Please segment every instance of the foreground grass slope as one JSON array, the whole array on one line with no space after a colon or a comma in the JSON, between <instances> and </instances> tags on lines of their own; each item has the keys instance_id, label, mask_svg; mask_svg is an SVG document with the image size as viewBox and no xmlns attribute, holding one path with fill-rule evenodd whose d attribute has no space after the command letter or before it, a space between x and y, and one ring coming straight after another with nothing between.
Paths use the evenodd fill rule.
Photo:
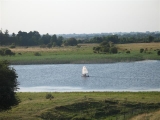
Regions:
<instances>
[{"instance_id":1,"label":"foreground grass slope","mask_svg":"<svg viewBox=\"0 0 160 120\"><path fill-rule=\"evenodd\" d=\"M52 99L46 99L46 94L49 94L47 93L19 93L20 92L17 93L21 100L21 103L16 107L15 107L8 111L0 113L0 119L3 120L22 120L20 119L27 120L40 120L44 119L49 120L87 120L91 119L95 120L99 119L104 120L110 120L110 119L114 120L119 119L117 120L131 119L131 120L137 117L137 118L141 119L143 115L148 115L149 120L153 120L160 119L160 117L158 113L160 112L160 92L71 92L73 93L68 92L64 93L56 92L50 93L55 97Z\"/></svg>"},{"instance_id":2,"label":"foreground grass slope","mask_svg":"<svg viewBox=\"0 0 160 120\"><path fill-rule=\"evenodd\" d=\"M17 47L11 50L16 53L15 56L0 56L0 60L8 60L12 63L10 64L47 64L70 63L102 63L128 61L147 60L160 60L160 56L157 55L157 49L160 49L160 43L135 43L133 44L120 44L116 45L118 48L119 53L117 54L99 54L93 53L93 48L94 46L98 46L98 44L81 44L77 47L78 46L66 47L61 47L47 48L31 47L27 48L23 47ZM147 47L147 52L145 53L141 53L139 52L141 48L146 49ZM126 51L130 51L130 54L127 54ZM38 55L34 55L37 53L39 53Z\"/></svg>"}]
</instances>

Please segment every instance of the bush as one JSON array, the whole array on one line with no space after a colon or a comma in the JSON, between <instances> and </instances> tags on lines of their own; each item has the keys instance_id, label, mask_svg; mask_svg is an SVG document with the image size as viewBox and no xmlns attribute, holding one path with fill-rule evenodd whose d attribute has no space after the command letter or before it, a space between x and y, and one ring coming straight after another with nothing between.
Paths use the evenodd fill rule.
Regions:
<instances>
[{"instance_id":1,"label":"bush","mask_svg":"<svg viewBox=\"0 0 160 120\"><path fill-rule=\"evenodd\" d=\"M34 53L35 56L40 56L42 55L38 52Z\"/></svg>"},{"instance_id":2,"label":"bush","mask_svg":"<svg viewBox=\"0 0 160 120\"><path fill-rule=\"evenodd\" d=\"M127 54L130 54L130 51L126 51Z\"/></svg>"},{"instance_id":3,"label":"bush","mask_svg":"<svg viewBox=\"0 0 160 120\"><path fill-rule=\"evenodd\" d=\"M10 49L6 49L5 51L5 55L15 55L15 53L13 53Z\"/></svg>"},{"instance_id":4,"label":"bush","mask_svg":"<svg viewBox=\"0 0 160 120\"><path fill-rule=\"evenodd\" d=\"M157 55L160 55L160 49L158 52L157 50Z\"/></svg>"},{"instance_id":5,"label":"bush","mask_svg":"<svg viewBox=\"0 0 160 120\"><path fill-rule=\"evenodd\" d=\"M140 50L140 53L143 53L144 49L142 47Z\"/></svg>"},{"instance_id":6,"label":"bush","mask_svg":"<svg viewBox=\"0 0 160 120\"><path fill-rule=\"evenodd\" d=\"M119 50L115 47L111 47L110 49L110 53L116 54L118 51Z\"/></svg>"},{"instance_id":7,"label":"bush","mask_svg":"<svg viewBox=\"0 0 160 120\"><path fill-rule=\"evenodd\" d=\"M3 48L1 49L0 50L0 55L4 56L7 55L11 55L9 56L14 55L16 54L9 49L7 48Z\"/></svg>"},{"instance_id":8,"label":"bush","mask_svg":"<svg viewBox=\"0 0 160 120\"><path fill-rule=\"evenodd\" d=\"M105 52L109 53L110 50L109 47L101 47L101 52Z\"/></svg>"},{"instance_id":9,"label":"bush","mask_svg":"<svg viewBox=\"0 0 160 120\"><path fill-rule=\"evenodd\" d=\"M54 98L51 93L47 93L49 94L46 94L46 99L50 99L50 100Z\"/></svg>"}]
</instances>

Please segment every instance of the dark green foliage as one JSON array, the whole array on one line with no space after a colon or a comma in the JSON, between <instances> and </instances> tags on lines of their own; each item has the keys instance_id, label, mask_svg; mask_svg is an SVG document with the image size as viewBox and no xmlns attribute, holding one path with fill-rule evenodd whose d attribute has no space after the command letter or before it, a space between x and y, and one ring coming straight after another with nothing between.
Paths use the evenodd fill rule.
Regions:
<instances>
[{"instance_id":1,"label":"dark green foliage","mask_svg":"<svg viewBox=\"0 0 160 120\"><path fill-rule=\"evenodd\" d=\"M35 52L34 55L37 56L41 56L41 55L39 52Z\"/></svg>"},{"instance_id":2,"label":"dark green foliage","mask_svg":"<svg viewBox=\"0 0 160 120\"><path fill-rule=\"evenodd\" d=\"M126 51L127 54L131 54L130 53L129 49L128 51Z\"/></svg>"},{"instance_id":3,"label":"dark green foliage","mask_svg":"<svg viewBox=\"0 0 160 120\"><path fill-rule=\"evenodd\" d=\"M153 36L149 36L148 38L150 43L151 42L155 39L154 38Z\"/></svg>"},{"instance_id":4,"label":"dark green foliage","mask_svg":"<svg viewBox=\"0 0 160 120\"><path fill-rule=\"evenodd\" d=\"M142 47L140 50L140 53L143 53L144 49Z\"/></svg>"},{"instance_id":5,"label":"dark green foliage","mask_svg":"<svg viewBox=\"0 0 160 120\"><path fill-rule=\"evenodd\" d=\"M110 47L110 44L108 42L104 41L101 43L100 42L100 46L103 46Z\"/></svg>"},{"instance_id":6,"label":"dark green foliage","mask_svg":"<svg viewBox=\"0 0 160 120\"><path fill-rule=\"evenodd\" d=\"M64 40L64 45L67 46L76 46L77 44L77 40L74 38L71 38L67 39L65 42Z\"/></svg>"},{"instance_id":7,"label":"dark green foliage","mask_svg":"<svg viewBox=\"0 0 160 120\"><path fill-rule=\"evenodd\" d=\"M16 54L14 53L9 49L7 48L1 48L0 51L0 55L5 56L6 55L10 55L11 56Z\"/></svg>"},{"instance_id":8,"label":"dark green foliage","mask_svg":"<svg viewBox=\"0 0 160 120\"><path fill-rule=\"evenodd\" d=\"M108 47L103 47L101 48L102 52L110 53L108 52L110 52L110 48Z\"/></svg>"},{"instance_id":9,"label":"dark green foliage","mask_svg":"<svg viewBox=\"0 0 160 120\"><path fill-rule=\"evenodd\" d=\"M18 86L17 77L18 77L15 71L15 69L9 67L9 63L6 61L1 61L0 64L0 111L11 109L12 106L18 105L20 101L18 97L17 98L15 90L16 92L18 88Z\"/></svg>"},{"instance_id":10,"label":"dark green foliage","mask_svg":"<svg viewBox=\"0 0 160 120\"><path fill-rule=\"evenodd\" d=\"M115 45L111 42L102 41L104 42L100 43L100 46L94 47L93 48L94 53L98 53L96 52L101 53L99 52L104 53L110 53L114 54L118 53L118 48L114 46Z\"/></svg>"},{"instance_id":11,"label":"dark green foliage","mask_svg":"<svg viewBox=\"0 0 160 120\"><path fill-rule=\"evenodd\" d=\"M157 55L160 55L160 50L158 50L157 53Z\"/></svg>"},{"instance_id":12,"label":"dark green foliage","mask_svg":"<svg viewBox=\"0 0 160 120\"><path fill-rule=\"evenodd\" d=\"M101 46L100 48L99 46L95 48L95 52L96 50L99 54L99 52L101 48Z\"/></svg>"},{"instance_id":13,"label":"dark green foliage","mask_svg":"<svg viewBox=\"0 0 160 120\"><path fill-rule=\"evenodd\" d=\"M4 55L15 55L15 53L13 53L10 49L6 49L4 53L6 54Z\"/></svg>"},{"instance_id":14,"label":"dark green foliage","mask_svg":"<svg viewBox=\"0 0 160 120\"><path fill-rule=\"evenodd\" d=\"M51 93L47 93L49 94L46 94L46 99L53 99L54 98Z\"/></svg>"},{"instance_id":15,"label":"dark green foliage","mask_svg":"<svg viewBox=\"0 0 160 120\"><path fill-rule=\"evenodd\" d=\"M118 51L119 50L115 47L111 47L110 49L110 53L116 54Z\"/></svg>"},{"instance_id":16,"label":"dark green foliage","mask_svg":"<svg viewBox=\"0 0 160 120\"><path fill-rule=\"evenodd\" d=\"M71 34L72 35L66 35L68 34L62 36L52 35L52 36L47 33L48 34L40 35L41 34L37 31L31 31L27 33L28 32L19 31L17 34L13 33L11 34L13 35L9 35L9 31L7 30L3 32L4 31L0 30L0 45L10 45L13 43L20 46L34 46L41 45L45 44L46 45L51 42L53 44L55 41L56 45L57 46L61 46L63 42L63 37L67 36L66 37L66 39L74 38L78 40L78 43L100 43L104 41L108 42L110 41L116 44L117 43L135 43L156 42L160 42L160 32L151 32L145 33L139 32L123 33L118 33L114 35L112 33L96 34L79 34L79 36ZM67 43L63 43L66 45L67 45Z\"/></svg>"},{"instance_id":17,"label":"dark green foliage","mask_svg":"<svg viewBox=\"0 0 160 120\"><path fill-rule=\"evenodd\" d=\"M13 48L16 46L10 44L13 44L11 43L21 46L34 46L41 45L45 44L46 45L50 43L53 44L53 42L55 42L57 46L61 46L62 44L63 37L61 36L59 36L58 39L56 35L54 35L52 36L47 33L48 34L40 35L41 34L37 31L32 31L34 32L30 31L29 33L25 32L19 31L17 35L13 33L11 37L9 34L9 32L7 29L4 34L0 29L0 45L11 45L11 48Z\"/></svg>"}]
</instances>

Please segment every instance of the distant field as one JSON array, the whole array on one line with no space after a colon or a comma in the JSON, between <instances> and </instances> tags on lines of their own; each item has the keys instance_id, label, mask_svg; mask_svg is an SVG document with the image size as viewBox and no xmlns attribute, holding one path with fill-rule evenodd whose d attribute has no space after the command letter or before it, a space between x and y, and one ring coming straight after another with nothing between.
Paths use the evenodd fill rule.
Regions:
<instances>
[{"instance_id":1,"label":"distant field","mask_svg":"<svg viewBox=\"0 0 160 120\"><path fill-rule=\"evenodd\" d=\"M159 120L160 118L160 92L70 92L63 93L55 92L50 93L52 94L54 98L50 100L51 99L46 99L46 95L49 93L24 93L26 92L21 93L17 93L22 102L16 107L13 107L13 109L5 112L0 112L0 120L40 120L44 119L49 120L90 120L90 119L95 120L116 120L116 119L120 120L124 120L124 118L127 120L135 120L136 117L137 119L138 120L146 119L149 120Z\"/></svg>"},{"instance_id":2,"label":"distant field","mask_svg":"<svg viewBox=\"0 0 160 120\"><path fill-rule=\"evenodd\" d=\"M131 50L135 50L139 51L142 47L144 49L147 48L149 50L153 51L154 50L160 49L160 43L132 43L130 44L118 44L117 46L120 48Z\"/></svg>"},{"instance_id":3,"label":"distant field","mask_svg":"<svg viewBox=\"0 0 160 120\"><path fill-rule=\"evenodd\" d=\"M93 53L93 48L94 46L98 46L98 44L79 44L77 48L77 46L61 47L46 48L34 47L27 47L29 48L23 47L17 47L11 50L17 54L14 56L0 56L0 60L8 60L12 63L10 64L57 64L62 63L60 64L67 63L103 63L127 61L148 60L160 60L160 56L157 55L157 49L160 49L160 43L135 43L131 44L117 44L118 50L119 53L117 54L108 54L110 53L104 54ZM145 53L141 53L138 51L142 48L147 49L147 52ZM34 54L38 52L40 54L37 56ZM127 54L126 51L130 51L130 54Z\"/></svg>"}]
</instances>

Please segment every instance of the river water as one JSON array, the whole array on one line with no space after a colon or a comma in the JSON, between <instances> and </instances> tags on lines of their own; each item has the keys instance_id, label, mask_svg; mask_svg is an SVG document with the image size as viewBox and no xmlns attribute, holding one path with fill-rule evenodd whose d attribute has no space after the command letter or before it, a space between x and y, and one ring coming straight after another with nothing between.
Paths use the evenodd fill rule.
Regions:
<instances>
[{"instance_id":1,"label":"river water","mask_svg":"<svg viewBox=\"0 0 160 120\"><path fill-rule=\"evenodd\" d=\"M18 92L65 92L88 91L160 91L160 61L152 60L148 60L146 61L132 62L128 62L101 64L58 64L36 65L14 65L10 66L13 67L18 75L18 82L20 83ZM81 77L81 73L83 65L84 66L86 66L89 72L90 77Z\"/></svg>"}]
</instances>

